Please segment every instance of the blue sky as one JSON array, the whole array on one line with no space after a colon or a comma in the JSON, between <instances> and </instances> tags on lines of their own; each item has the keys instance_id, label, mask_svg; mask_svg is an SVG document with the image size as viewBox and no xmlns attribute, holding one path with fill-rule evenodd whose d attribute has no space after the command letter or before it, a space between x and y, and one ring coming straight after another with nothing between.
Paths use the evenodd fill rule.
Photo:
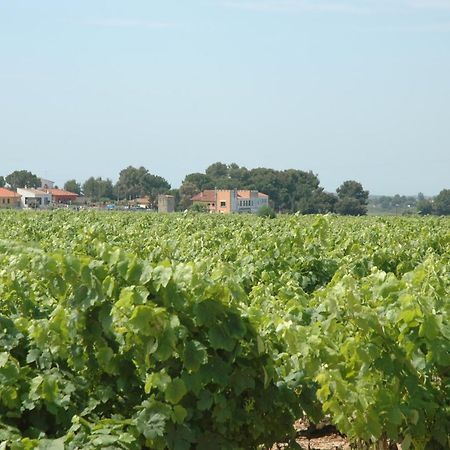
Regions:
<instances>
[{"instance_id":1,"label":"blue sky","mask_svg":"<svg viewBox=\"0 0 450 450\"><path fill-rule=\"evenodd\" d=\"M374 194L434 194L450 186L450 0L163 0L84 0L70 1L0 0L0 175L24 168L62 184L71 177L83 181L92 175L116 179L120 170L129 165L144 166L177 187L186 173L203 170L217 160L253 167L295 168L317 172L324 188L333 192L345 179L356 179Z\"/></svg>"}]
</instances>

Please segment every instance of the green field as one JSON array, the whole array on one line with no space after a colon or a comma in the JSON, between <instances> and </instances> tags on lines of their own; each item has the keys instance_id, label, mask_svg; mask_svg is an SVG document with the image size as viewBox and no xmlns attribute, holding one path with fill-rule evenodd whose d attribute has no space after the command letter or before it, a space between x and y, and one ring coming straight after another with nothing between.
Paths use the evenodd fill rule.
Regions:
<instances>
[{"instance_id":1,"label":"green field","mask_svg":"<svg viewBox=\"0 0 450 450\"><path fill-rule=\"evenodd\" d=\"M268 448L276 442L290 442L290 448L296 448L293 422L304 415L316 423L325 416L359 448L400 443L403 449L449 449L450 440L450 218L285 216L269 219L247 216L97 212L27 212L1 211L0 222L0 449L122 449L227 450Z\"/></svg>"}]
</instances>

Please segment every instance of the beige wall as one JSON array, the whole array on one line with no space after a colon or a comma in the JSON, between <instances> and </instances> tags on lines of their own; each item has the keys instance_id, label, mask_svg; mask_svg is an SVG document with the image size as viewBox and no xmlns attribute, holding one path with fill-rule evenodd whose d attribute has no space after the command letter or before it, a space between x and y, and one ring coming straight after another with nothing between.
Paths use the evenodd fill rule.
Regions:
<instances>
[{"instance_id":1,"label":"beige wall","mask_svg":"<svg viewBox=\"0 0 450 450\"><path fill-rule=\"evenodd\" d=\"M173 196L165 195L159 195L158 198L158 212L174 212L175 210L175 199Z\"/></svg>"},{"instance_id":2,"label":"beige wall","mask_svg":"<svg viewBox=\"0 0 450 450\"><path fill-rule=\"evenodd\" d=\"M19 207L20 203L20 197L0 197L0 208L14 208Z\"/></svg>"},{"instance_id":3,"label":"beige wall","mask_svg":"<svg viewBox=\"0 0 450 450\"><path fill-rule=\"evenodd\" d=\"M222 213L230 213L231 211L231 191L229 190L217 190L216 196L217 198L217 203L216 208L217 212Z\"/></svg>"}]
</instances>

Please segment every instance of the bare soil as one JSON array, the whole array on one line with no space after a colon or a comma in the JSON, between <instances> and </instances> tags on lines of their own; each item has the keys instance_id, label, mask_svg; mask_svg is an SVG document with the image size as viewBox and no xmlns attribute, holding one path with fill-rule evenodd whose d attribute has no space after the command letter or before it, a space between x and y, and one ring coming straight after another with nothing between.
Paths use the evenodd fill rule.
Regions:
<instances>
[{"instance_id":1,"label":"bare soil","mask_svg":"<svg viewBox=\"0 0 450 450\"><path fill-rule=\"evenodd\" d=\"M298 434L298 436L296 440L301 447L306 450L350 450L350 445L347 439L336 431L334 427L326 423L327 422L320 424L316 427L305 420L300 420L293 424ZM288 444L277 444L270 450L280 450L286 447Z\"/></svg>"}]
</instances>

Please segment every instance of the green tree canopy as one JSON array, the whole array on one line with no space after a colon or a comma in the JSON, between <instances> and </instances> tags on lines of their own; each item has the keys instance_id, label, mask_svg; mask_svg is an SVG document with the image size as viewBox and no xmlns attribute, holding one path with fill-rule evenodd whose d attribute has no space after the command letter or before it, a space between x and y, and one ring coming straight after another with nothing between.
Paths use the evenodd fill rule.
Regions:
<instances>
[{"instance_id":1,"label":"green tree canopy","mask_svg":"<svg viewBox=\"0 0 450 450\"><path fill-rule=\"evenodd\" d=\"M120 172L118 182L116 183L115 190L118 198L134 198L146 196L150 196L154 197L162 193L167 192L170 188L170 184L163 178L159 176L151 174L146 168L142 167L137 168L129 166Z\"/></svg>"},{"instance_id":2,"label":"green tree canopy","mask_svg":"<svg viewBox=\"0 0 450 450\"><path fill-rule=\"evenodd\" d=\"M78 195L81 195L81 184L75 181L77 180L74 179L73 179L66 181L66 183L64 185L64 190L74 193Z\"/></svg>"},{"instance_id":3,"label":"green tree canopy","mask_svg":"<svg viewBox=\"0 0 450 450\"><path fill-rule=\"evenodd\" d=\"M4 187L6 182L4 177L2 176L0 176L0 187Z\"/></svg>"},{"instance_id":4,"label":"green tree canopy","mask_svg":"<svg viewBox=\"0 0 450 450\"><path fill-rule=\"evenodd\" d=\"M93 201L110 200L114 198L113 185L111 179L106 179L104 180L100 177L95 178L91 176L83 185L82 189L85 196L91 198Z\"/></svg>"},{"instance_id":5,"label":"green tree canopy","mask_svg":"<svg viewBox=\"0 0 450 450\"><path fill-rule=\"evenodd\" d=\"M433 204L430 200L422 199L424 200L419 200L416 205L417 211L420 215L428 215L433 214Z\"/></svg>"},{"instance_id":6,"label":"green tree canopy","mask_svg":"<svg viewBox=\"0 0 450 450\"><path fill-rule=\"evenodd\" d=\"M262 167L249 170L234 163L227 165L220 162L216 162L208 167L205 174L201 173L193 173L186 176L180 189L180 205L189 206L190 196L206 189L242 189L257 190L268 195L271 203L278 211L293 212L299 211L306 214L332 211L336 200L334 195L325 193L316 174L295 169L290 169L282 171Z\"/></svg>"},{"instance_id":7,"label":"green tree canopy","mask_svg":"<svg viewBox=\"0 0 450 450\"><path fill-rule=\"evenodd\" d=\"M435 197L434 202L434 209L437 215L450 215L450 189L444 189L440 191L440 193Z\"/></svg>"},{"instance_id":8,"label":"green tree canopy","mask_svg":"<svg viewBox=\"0 0 450 450\"><path fill-rule=\"evenodd\" d=\"M180 210L184 210L188 209L191 205L191 198L196 194L200 192L200 191L196 185L192 183L188 182L184 182L180 188L179 191L179 208Z\"/></svg>"},{"instance_id":9,"label":"green tree canopy","mask_svg":"<svg viewBox=\"0 0 450 450\"><path fill-rule=\"evenodd\" d=\"M217 162L212 164L206 169L206 175L212 179L216 179L225 178L228 176L228 167L225 163Z\"/></svg>"},{"instance_id":10,"label":"green tree canopy","mask_svg":"<svg viewBox=\"0 0 450 450\"><path fill-rule=\"evenodd\" d=\"M214 189L215 185L213 180L207 175L202 173L192 173L185 176L182 185L191 184L195 186L199 192L205 189Z\"/></svg>"},{"instance_id":11,"label":"green tree canopy","mask_svg":"<svg viewBox=\"0 0 450 450\"><path fill-rule=\"evenodd\" d=\"M338 200L336 204L336 212L345 215L367 215L367 207L369 192L364 190L360 182L352 180L347 180L339 187L337 189Z\"/></svg>"},{"instance_id":12,"label":"green tree canopy","mask_svg":"<svg viewBox=\"0 0 450 450\"><path fill-rule=\"evenodd\" d=\"M342 199L348 197L354 198L359 201L363 204L367 204L369 192L364 190L362 186L359 182L352 180L346 180L341 186L337 188L337 192L339 199Z\"/></svg>"},{"instance_id":13,"label":"green tree canopy","mask_svg":"<svg viewBox=\"0 0 450 450\"><path fill-rule=\"evenodd\" d=\"M367 207L361 204L357 199L350 197L344 197L337 201L335 209L337 213L342 215L359 216L367 214Z\"/></svg>"},{"instance_id":14,"label":"green tree canopy","mask_svg":"<svg viewBox=\"0 0 450 450\"><path fill-rule=\"evenodd\" d=\"M326 192L320 188L315 191L312 198L314 206L315 213L323 214L331 212L335 212L336 205L338 201L336 194Z\"/></svg>"},{"instance_id":15,"label":"green tree canopy","mask_svg":"<svg viewBox=\"0 0 450 450\"><path fill-rule=\"evenodd\" d=\"M34 174L29 171L23 170L19 170L13 172L5 177L6 181L13 189L29 187L27 188L36 188L40 187L40 179Z\"/></svg>"}]
</instances>

